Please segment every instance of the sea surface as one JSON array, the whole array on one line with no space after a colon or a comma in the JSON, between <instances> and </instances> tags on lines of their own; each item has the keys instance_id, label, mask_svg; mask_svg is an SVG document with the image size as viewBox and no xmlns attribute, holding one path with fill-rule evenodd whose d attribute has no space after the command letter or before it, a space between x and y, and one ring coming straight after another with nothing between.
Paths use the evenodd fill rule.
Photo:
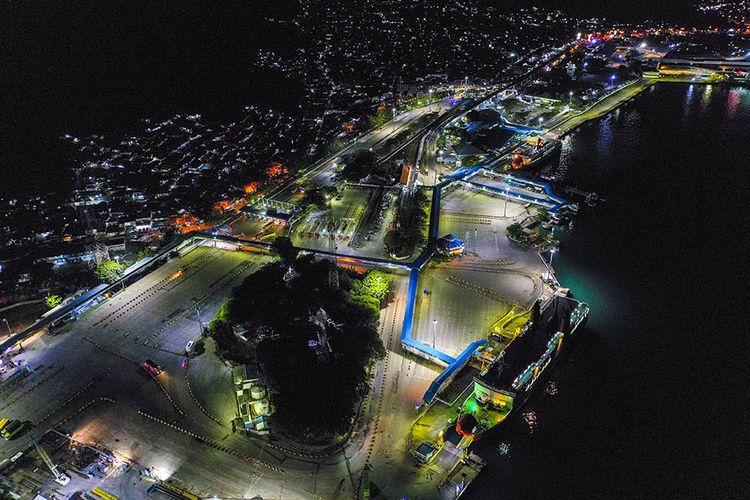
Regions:
<instances>
[{"instance_id":1,"label":"sea surface","mask_svg":"<svg viewBox=\"0 0 750 500\"><path fill-rule=\"evenodd\" d=\"M747 498L750 353L748 338L748 203L750 199L750 88L660 83L600 120L585 124L565 139L559 165L553 168L559 182L597 193L606 200L595 208L583 210L570 228L557 233L562 246L553 263L561 282L592 307L590 319L578 342L565 355L519 413L476 449L490 463L466 493L469 499L502 498ZM507 445L507 455L497 450L501 443Z\"/></svg>"}]
</instances>

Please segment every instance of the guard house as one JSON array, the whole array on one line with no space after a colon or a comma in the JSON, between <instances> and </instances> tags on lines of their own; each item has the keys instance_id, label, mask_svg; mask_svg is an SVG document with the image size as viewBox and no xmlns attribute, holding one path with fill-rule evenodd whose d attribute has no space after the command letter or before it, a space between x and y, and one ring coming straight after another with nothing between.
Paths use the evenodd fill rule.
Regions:
<instances>
[{"instance_id":1,"label":"guard house","mask_svg":"<svg viewBox=\"0 0 750 500\"><path fill-rule=\"evenodd\" d=\"M529 390L533 384L550 363L557 357L562 347L565 336L570 335L588 315L588 306L572 298L556 295L546 304L541 312L538 302L533 309L531 317L520 335L510 342L486 370L474 377L474 395L478 403L493 409L508 411L512 408L515 398Z\"/></svg>"},{"instance_id":2,"label":"guard house","mask_svg":"<svg viewBox=\"0 0 750 500\"><path fill-rule=\"evenodd\" d=\"M462 254L464 249L464 242L453 234L449 234L437 240L437 248L438 252L444 255L454 256Z\"/></svg>"}]
</instances>

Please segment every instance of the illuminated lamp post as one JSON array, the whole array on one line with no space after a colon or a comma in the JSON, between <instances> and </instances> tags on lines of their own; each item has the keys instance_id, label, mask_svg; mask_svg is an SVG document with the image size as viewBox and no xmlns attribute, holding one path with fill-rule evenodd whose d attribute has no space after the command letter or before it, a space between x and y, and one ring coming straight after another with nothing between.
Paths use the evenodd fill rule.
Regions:
<instances>
[{"instance_id":1,"label":"illuminated lamp post","mask_svg":"<svg viewBox=\"0 0 750 500\"><path fill-rule=\"evenodd\" d=\"M121 286L122 291L124 291L124 278L121 274L120 278ZM119 267L120 263L120 256L116 256L115 259L117 261L118 265L118 272L120 271Z\"/></svg>"},{"instance_id":2,"label":"illuminated lamp post","mask_svg":"<svg viewBox=\"0 0 750 500\"><path fill-rule=\"evenodd\" d=\"M3 320L5 323L8 330L8 334L11 335L12 333L8 320L5 318L3 318Z\"/></svg>"},{"instance_id":3,"label":"illuminated lamp post","mask_svg":"<svg viewBox=\"0 0 750 500\"><path fill-rule=\"evenodd\" d=\"M553 247L550 252L549 271L550 275L549 277L551 280L552 276L552 272L553 268L552 266L553 258L555 254L555 250Z\"/></svg>"},{"instance_id":4,"label":"illuminated lamp post","mask_svg":"<svg viewBox=\"0 0 750 500\"><path fill-rule=\"evenodd\" d=\"M436 349L436 326L437 320L435 319L433 319L432 323L433 327L432 336L432 345L433 349Z\"/></svg>"},{"instance_id":5,"label":"illuminated lamp post","mask_svg":"<svg viewBox=\"0 0 750 500\"><path fill-rule=\"evenodd\" d=\"M195 301L195 308L199 325L200 333L202 337L203 334L203 326L200 309L199 305L198 300L194 299Z\"/></svg>"}]
</instances>

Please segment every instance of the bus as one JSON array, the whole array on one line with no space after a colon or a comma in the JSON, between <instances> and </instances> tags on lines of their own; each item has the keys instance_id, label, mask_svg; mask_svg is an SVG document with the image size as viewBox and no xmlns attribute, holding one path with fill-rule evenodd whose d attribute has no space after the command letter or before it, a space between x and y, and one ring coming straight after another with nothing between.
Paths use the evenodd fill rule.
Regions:
<instances>
[{"instance_id":1,"label":"bus","mask_svg":"<svg viewBox=\"0 0 750 500\"><path fill-rule=\"evenodd\" d=\"M118 500L118 497L98 487L95 488L91 490L90 489L91 493L92 494L99 498L106 500Z\"/></svg>"},{"instance_id":2,"label":"bus","mask_svg":"<svg viewBox=\"0 0 750 500\"><path fill-rule=\"evenodd\" d=\"M6 440L10 440L14 437L24 428L24 424L18 420L13 420L5 426L0 433Z\"/></svg>"},{"instance_id":3,"label":"bus","mask_svg":"<svg viewBox=\"0 0 750 500\"><path fill-rule=\"evenodd\" d=\"M153 376L156 376L160 374L162 370L158 364L151 360L148 359L144 361L143 366L146 371Z\"/></svg>"}]
</instances>

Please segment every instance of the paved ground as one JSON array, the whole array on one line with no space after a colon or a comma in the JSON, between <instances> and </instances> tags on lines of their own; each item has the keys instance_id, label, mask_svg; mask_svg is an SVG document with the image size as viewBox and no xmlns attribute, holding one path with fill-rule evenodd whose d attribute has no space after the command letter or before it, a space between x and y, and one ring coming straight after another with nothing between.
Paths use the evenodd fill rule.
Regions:
<instances>
[{"instance_id":1,"label":"paved ground","mask_svg":"<svg viewBox=\"0 0 750 500\"><path fill-rule=\"evenodd\" d=\"M212 345L186 369L180 366L185 344L199 335L199 320L209 321L230 289L269 258L203 246L167 264L111 298L56 337L43 336L25 344L28 350L18 355L37 370L2 397L3 415L32 421L39 426L18 440L0 443L0 457L10 456L49 427L60 426L82 441L101 443L172 479L202 496L284 498L350 498L357 489L362 468L371 466L370 479L386 498L410 497L435 498L450 494L431 489L437 480L412 464L408 433L416 405L439 370L401 351L400 338L408 277L404 274L394 275L393 298L382 314L379 327L388 356L375 365L372 390L362 404L363 427L357 429L345 450L328 456L303 456L283 444L252 440L231 432L230 421L235 411L226 370L213 354ZM505 226L524 208L481 193L459 190L445 196L441 218L441 234L452 232L466 239L467 254L463 258L431 267L424 276L435 275L434 293L429 296L439 324L465 321L457 330L436 329L436 346L461 350L469 341L486 336L486 329L509 301L529 302L540 287L536 274L543 266L537 255L512 246L505 236ZM155 382L138 365L149 357L165 369ZM420 325L416 334L425 341L432 335ZM148 486L139 482L133 491L133 499ZM428 325L432 325L430 314L424 313ZM486 317L475 312L486 309Z\"/></svg>"},{"instance_id":2,"label":"paved ground","mask_svg":"<svg viewBox=\"0 0 750 500\"><path fill-rule=\"evenodd\" d=\"M248 463L138 414L139 410L154 415L220 443L234 441L237 448L255 456L260 452L258 446L237 435L228 436L235 407L223 366L208 356L194 360L187 373L180 365L186 343L199 335L197 304L204 322L212 317L231 288L270 258L207 247L199 247L181 258L171 261L86 314L67 331L54 337L41 336L34 342L26 342L27 350L16 356L35 368L35 372L3 397L2 413L8 417L31 421L39 426L15 441L0 441L0 456L9 456L26 446L31 438L64 421L65 428L82 441L101 443L147 466L154 466L166 475L179 470L181 463L186 469L176 476L189 484L205 484L216 493L237 495L247 492L248 482L238 488L221 489L222 482L235 475L227 484L235 484L235 478L248 476ZM165 370L158 378L162 387L140 368L139 363L146 358L154 360ZM186 374L195 379L195 400L188 389ZM90 402L94 403L74 419L68 420L69 415ZM207 409L222 424L216 423L200 407ZM256 473L275 473L262 465L253 465L265 470ZM206 484L189 479L206 476ZM105 396L112 399L114 403L98 399Z\"/></svg>"},{"instance_id":3,"label":"paved ground","mask_svg":"<svg viewBox=\"0 0 750 500\"><path fill-rule=\"evenodd\" d=\"M241 215L230 223L230 227L233 235L241 239L251 241L272 241L276 236L285 234L286 229L286 225L282 223L274 221L264 217L250 217L245 215Z\"/></svg>"},{"instance_id":4,"label":"paved ground","mask_svg":"<svg viewBox=\"0 0 750 500\"><path fill-rule=\"evenodd\" d=\"M507 226L527 213L524 205L504 200L473 190L458 188L449 192L442 200L439 235L454 234L465 240L465 255L443 263L433 263L421 274L417 309L415 338L456 357L471 342L488 336L490 326L509 311L514 304L529 307L542 291L539 275L545 273L545 267L536 252L524 250L511 242L506 235Z\"/></svg>"}]
</instances>

